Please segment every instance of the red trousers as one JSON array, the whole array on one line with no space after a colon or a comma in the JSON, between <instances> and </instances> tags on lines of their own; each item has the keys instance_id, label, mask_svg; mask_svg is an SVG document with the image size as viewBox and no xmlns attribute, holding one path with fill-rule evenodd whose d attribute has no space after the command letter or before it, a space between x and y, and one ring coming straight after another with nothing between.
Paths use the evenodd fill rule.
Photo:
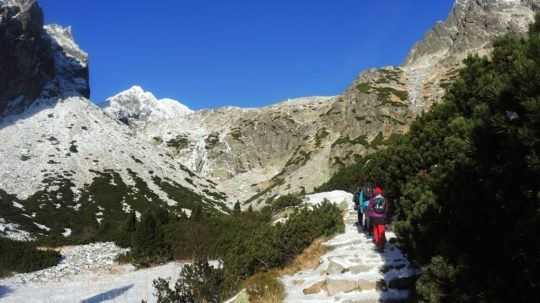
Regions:
<instances>
[{"instance_id":1,"label":"red trousers","mask_svg":"<svg viewBox=\"0 0 540 303\"><path fill-rule=\"evenodd\" d=\"M374 224L373 229L373 239L375 244L377 248L383 249L385 245L386 241L385 234L385 225L383 224Z\"/></svg>"}]
</instances>

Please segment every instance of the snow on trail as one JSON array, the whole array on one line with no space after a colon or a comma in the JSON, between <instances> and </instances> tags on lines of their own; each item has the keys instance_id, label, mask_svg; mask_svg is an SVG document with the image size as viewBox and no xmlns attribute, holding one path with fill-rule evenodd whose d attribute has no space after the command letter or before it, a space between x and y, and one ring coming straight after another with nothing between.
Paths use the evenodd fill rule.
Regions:
<instances>
[{"instance_id":1,"label":"snow on trail","mask_svg":"<svg viewBox=\"0 0 540 303\"><path fill-rule=\"evenodd\" d=\"M155 302L153 284L153 280L161 277L165 278L172 277L175 281L181 270L182 264L173 262L168 264L147 269L134 271L133 267L128 265L115 268L119 272L95 273L88 272L72 277L72 279L59 282L51 281L43 283L35 282L20 284L11 282L5 283L0 280L0 302L13 303L68 303L79 302L83 303L114 302L139 302L143 299L150 303Z\"/></svg>"},{"instance_id":2,"label":"snow on trail","mask_svg":"<svg viewBox=\"0 0 540 303\"><path fill-rule=\"evenodd\" d=\"M417 272L410 264L395 245L388 243L383 254L377 253L371 239L359 231L355 225L357 214L352 208L352 195L344 192L332 192L308 196L308 199L313 202L327 199L334 203L341 203L345 199L348 203L345 216L345 232L324 243L330 250L320 258L320 265L316 268L299 272L291 276L282 277L286 290L286 297L285 302L341 302L345 303L394 302L407 299L408 293L405 286ZM395 238L394 233L388 232L386 234L388 239ZM385 283L377 282L383 279Z\"/></svg>"},{"instance_id":3,"label":"snow on trail","mask_svg":"<svg viewBox=\"0 0 540 303\"><path fill-rule=\"evenodd\" d=\"M174 262L151 268L136 271L132 265L118 265L114 261L117 255L125 251L111 243L96 243L87 245L67 247L62 249L63 260L56 266L39 271L25 274L18 274L12 277L0 280L0 303L68 303L79 302L83 303L116 302L128 303L133 302L140 303L143 299L150 303L156 301L154 297L153 281L159 277L166 278L170 277L175 281L180 274L183 264Z\"/></svg>"}]
</instances>

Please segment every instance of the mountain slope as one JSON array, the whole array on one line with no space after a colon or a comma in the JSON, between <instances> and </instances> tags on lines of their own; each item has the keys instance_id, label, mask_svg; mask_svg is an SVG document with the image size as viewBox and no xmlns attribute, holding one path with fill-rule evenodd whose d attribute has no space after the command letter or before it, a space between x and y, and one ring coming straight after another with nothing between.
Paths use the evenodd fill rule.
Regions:
<instances>
[{"instance_id":1,"label":"mountain slope","mask_svg":"<svg viewBox=\"0 0 540 303\"><path fill-rule=\"evenodd\" d=\"M270 197L293 192L311 191L324 182L340 168L354 162L356 158L381 148L383 141L393 134L406 132L410 123L420 114L430 109L442 96L449 82L455 77L462 60L469 54L489 54L493 38L508 32L524 33L540 5L540 1L494 0L457 0L447 20L439 23L412 49L403 66L367 70L361 74L341 96L324 98L310 97L293 100L258 109L246 109L230 107L199 111L185 115L132 127L139 137L168 151L179 163L183 163L195 172L215 181L220 189L227 193L231 199L249 202L261 202Z\"/></svg>"},{"instance_id":2,"label":"mountain slope","mask_svg":"<svg viewBox=\"0 0 540 303\"><path fill-rule=\"evenodd\" d=\"M27 87L23 86L13 90L12 94L22 96L22 101L14 103L6 99L0 100L6 111L0 122L0 159L0 235L22 239L39 238L43 236L53 236L61 241L84 241L100 238L111 238L129 212L136 211L138 215L145 210L161 208L176 212L189 212L200 205L212 211L226 211L226 196L216 190L213 183L197 176L183 165L174 161L162 150L135 136L127 126L107 116L103 110L86 98L89 93L87 55L74 42L70 29L55 25L43 26L42 39L27 41L27 47L34 47L32 43L45 43L50 48L41 50L49 55L54 67L54 78L33 78L23 74L15 74L22 80L41 88L36 99L29 100L34 94L26 96ZM12 0L0 3L0 12L9 12L9 18L0 18L0 29L16 20L27 21L42 15L35 1ZM28 36L23 32L17 41L1 40L3 48L18 48L18 41ZM184 110L170 101L164 101L163 106L164 110L178 113ZM22 52L20 60L24 61L26 54ZM4 70L0 70L0 76L5 78ZM40 60L32 63L40 66ZM12 8L18 14L12 15ZM37 23L43 22L38 18Z\"/></svg>"}]
</instances>

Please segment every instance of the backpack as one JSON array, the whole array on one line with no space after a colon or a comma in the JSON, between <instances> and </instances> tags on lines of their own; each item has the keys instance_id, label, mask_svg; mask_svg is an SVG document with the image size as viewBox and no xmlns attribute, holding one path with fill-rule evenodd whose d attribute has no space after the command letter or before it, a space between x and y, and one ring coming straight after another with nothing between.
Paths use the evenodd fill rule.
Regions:
<instances>
[{"instance_id":1,"label":"backpack","mask_svg":"<svg viewBox=\"0 0 540 303\"><path fill-rule=\"evenodd\" d=\"M374 198L373 209L375 213L380 214L384 214L386 209L386 202L385 198L381 195L379 195Z\"/></svg>"},{"instance_id":2,"label":"backpack","mask_svg":"<svg viewBox=\"0 0 540 303\"><path fill-rule=\"evenodd\" d=\"M363 186L362 190L364 193L365 198L369 200L372 196L373 195L374 187L372 183L368 182Z\"/></svg>"}]
</instances>

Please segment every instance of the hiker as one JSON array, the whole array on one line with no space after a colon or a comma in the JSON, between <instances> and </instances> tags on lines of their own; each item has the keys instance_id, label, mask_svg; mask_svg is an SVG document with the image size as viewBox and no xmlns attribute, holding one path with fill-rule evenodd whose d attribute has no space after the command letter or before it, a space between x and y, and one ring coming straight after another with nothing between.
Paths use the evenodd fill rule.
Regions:
<instances>
[{"instance_id":1,"label":"hiker","mask_svg":"<svg viewBox=\"0 0 540 303\"><path fill-rule=\"evenodd\" d=\"M371 199L369 203L368 210L368 214L370 218L371 223L373 226L373 240L376 246L379 251L383 251L386 243L385 232L387 205L386 200L383 195L383 191L380 186L376 186Z\"/></svg>"},{"instance_id":2,"label":"hiker","mask_svg":"<svg viewBox=\"0 0 540 303\"><path fill-rule=\"evenodd\" d=\"M356 225L359 227L362 226L362 209L361 211L362 202L365 198L364 199L364 195L360 187L359 187L355 193L354 194L353 198L354 206L354 210L357 211L357 221Z\"/></svg>"},{"instance_id":3,"label":"hiker","mask_svg":"<svg viewBox=\"0 0 540 303\"><path fill-rule=\"evenodd\" d=\"M362 187L359 187L355 194L353 199L354 203L354 208L357 212L358 216L358 222L355 224L365 232L370 233L369 222L369 218L367 214L368 204L369 206L369 201L372 195L373 190L369 183L368 183Z\"/></svg>"},{"instance_id":4,"label":"hiker","mask_svg":"<svg viewBox=\"0 0 540 303\"><path fill-rule=\"evenodd\" d=\"M371 183L368 183L363 187L362 191L363 195L363 199L361 202L362 224L362 228L370 237L372 232L371 227L370 219L368 213L369 202L372 197L373 193L373 187Z\"/></svg>"}]
</instances>

